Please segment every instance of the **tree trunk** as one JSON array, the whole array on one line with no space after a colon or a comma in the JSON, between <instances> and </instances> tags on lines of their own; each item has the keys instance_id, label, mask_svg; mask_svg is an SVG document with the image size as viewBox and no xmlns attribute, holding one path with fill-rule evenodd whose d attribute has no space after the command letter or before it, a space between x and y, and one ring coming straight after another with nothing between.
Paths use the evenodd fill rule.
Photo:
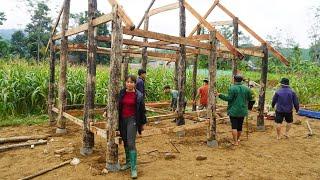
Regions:
<instances>
[{"instance_id":1,"label":"tree trunk","mask_svg":"<svg viewBox=\"0 0 320 180\"><path fill-rule=\"evenodd\" d=\"M177 108L178 112L178 116L176 120L177 125L183 125L185 124L185 120L183 116L185 108L185 94L186 74L186 50L185 45L180 45L180 50L178 66L178 106ZM184 0L179 0L180 13L180 37L185 37L186 31L186 17L185 13Z\"/></svg>"},{"instance_id":2,"label":"tree trunk","mask_svg":"<svg viewBox=\"0 0 320 180\"><path fill-rule=\"evenodd\" d=\"M122 57L123 31L120 18L118 15L118 6L114 5L112 9L113 17L112 25L111 44L111 50L110 75L108 97L107 121L107 156L106 154L107 169L110 171L118 171L120 167L118 159L118 146L115 141L116 133L117 128L118 130L119 111L118 106L118 98L120 89L121 63Z\"/></svg>"},{"instance_id":3,"label":"tree trunk","mask_svg":"<svg viewBox=\"0 0 320 180\"><path fill-rule=\"evenodd\" d=\"M97 0L88 0L88 34L87 32L88 38L88 42L87 65L87 73L85 93L84 113L83 128L83 145L80 151L81 155L88 155L92 153L92 149L94 145L94 134L90 130L90 122L94 122L94 107L95 97L96 75L96 61L97 53L96 55L97 47L97 43L95 39L97 29L93 25L93 19L95 18L97 10Z\"/></svg>"},{"instance_id":4,"label":"tree trunk","mask_svg":"<svg viewBox=\"0 0 320 180\"><path fill-rule=\"evenodd\" d=\"M65 107L67 103L66 97L67 91L66 87L67 79L67 69L68 49L68 38L65 34L68 28L69 20L70 4L70 0L66 0L64 6L63 16L62 23L62 33L61 31L62 36L61 40L60 61L60 68L59 89L59 102L58 106L59 110L58 119L57 125L58 125L56 133L65 133L66 131L66 121L64 117L63 116L63 112L65 112Z\"/></svg>"},{"instance_id":5,"label":"tree trunk","mask_svg":"<svg viewBox=\"0 0 320 180\"><path fill-rule=\"evenodd\" d=\"M262 44L262 48L264 55L264 56L262 59L262 65L261 69L262 69L261 73L261 77L260 84L261 85L260 90L259 96L258 111L259 112L257 120L257 129L260 130L265 130L264 121L264 112L265 102L265 98L267 83L268 64L268 49L266 44Z\"/></svg>"},{"instance_id":6,"label":"tree trunk","mask_svg":"<svg viewBox=\"0 0 320 180\"><path fill-rule=\"evenodd\" d=\"M196 104L197 88L197 74L198 60L198 56L200 55L196 54L193 60L193 71L192 88L192 98L193 102L195 102L192 106L192 111L196 111L197 104ZM200 27L197 31L197 35L200 35L201 30Z\"/></svg>"},{"instance_id":7,"label":"tree trunk","mask_svg":"<svg viewBox=\"0 0 320 180\"><path fill-rule=\"evenodd\" d=\"M142 69L146 70L147 68L148 58L147 47L143 47L142 50ZM144 22L144 30L148 31L146 30L148 30L149 22L149 16L146 16ZM148 38L143 38L143 42L148 42Z\"/></svg>"},{"instance_id":8,"label":"tree trunk","mask_svg":"<svg viewBox=\"0 0 320 180\"><path fill-rule=\"evenodd\" d=\"M215 31L211 31L210 34L210 39L209 41L212 46L212 48L210 51L209 60L208 58L209 72L209 93L208 91L209 97L208 101L209 100L207 112L209 119L209 130L207 136L208 146L211 142L215 142L214 144L216 145L216 98L214 94L216 90L216 81L217 61L217 47L216 49L217 44L216 33Z\"/></svg>"},{"instance_id":9,"label":"tree trunk","mask_svg":"<svg viewBox=\"0 0 320 180\"><path fill-rule=\"evenodd\" d=\"M55 41L51 40L50 47L50 73L49 82L48 99L48 107L49 123L50 125L54 125L55 123L55 117L53 111L52 113L52 109L55 103L54 91L55 89L55 51L54 47L55 45Z\"/></svg>"},{"instance_id":10,"label":"tree trunk","mask_svg":"<svg viewBox=\"0 0 320 180\"><path fill-rule=\"evenodd\" d=\"M233 34L233 46L237 48L238 48L238 33L239 35L238 28L238 19L236 16L233 20L233 27L234 25ZM237 58L235 55L232 60L232 74L233 76L237 75Z\"/></svg>"}]
</instances>

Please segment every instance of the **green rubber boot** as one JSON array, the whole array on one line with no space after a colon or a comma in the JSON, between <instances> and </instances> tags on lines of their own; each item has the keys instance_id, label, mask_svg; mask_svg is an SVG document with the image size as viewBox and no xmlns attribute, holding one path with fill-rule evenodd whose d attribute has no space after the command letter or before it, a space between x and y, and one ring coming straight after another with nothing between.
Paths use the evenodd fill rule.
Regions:
<instances>
[{"instance_id":1,"label":"green rubber boot","mask_svg":"<svg viewBox=\"0 0 320 180\"><path fill-rule=\"evenodd\" d=\"M131 167L130 158L129 150L125 149L126 160L126 164L121 167L120 170L123 171L129 169Z\"/></svg>"},{"instance_id":2,"label":"green rubber boot","mask_svg":"<svg viewBox=\"0 0 320 180\"><path fill-rule=\"evenodd\" d=\"M137 152L135 150L131 150L133 151L130 151L130 155L131 169L131 177L132 179L136 179L137 177Z\"/></svg>"}]
</instances>

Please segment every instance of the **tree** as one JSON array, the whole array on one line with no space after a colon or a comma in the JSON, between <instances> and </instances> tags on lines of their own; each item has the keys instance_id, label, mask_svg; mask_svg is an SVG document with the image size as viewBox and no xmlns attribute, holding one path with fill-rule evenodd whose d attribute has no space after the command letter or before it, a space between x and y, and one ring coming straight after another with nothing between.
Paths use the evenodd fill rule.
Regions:
<instances>
[{"instance_id":1,"label":"tree","mask_svg":"<svg viewBox=\"0 0 320 180\"><path fill-rule=\"evenodd\" d=\"M310 54L311 57L314 62L316 62L320 63L320 6L318 7L316 7L315 10L314 20L313 24L310 29L310 35L309 37L311 41Z\"/></svg>"},{"instance_id":2,"label":"tree","mask_svg":"<svg viewBox=\"0 0 320 180\"><path fill-rule=\"evenodd\" d=\"M8 42L6 40L2 39L1 35L0 37L0 58L7 57L9 54L9 47L10 47Z\"/></svg>"},{"instance_id":3,"label":"tree","mask_svg":"<svg viewBox=\"0 0 320 180\"><path fill-rule=\"evenodd\" d=\"M28 51L26 44L26 38L24 32L20 30L15 32L14 32L11 37L11 44L10 51L12 55L17 55L21 57L27 57Z\"/></svg>"},{"instance_id":4,"label":"tree","mask_svg":"<svg viewBox=\"0 0 320 180\"><path fill-rule=\"evenodd\" d=\"M36 6L35 7L33 3L30 4L30 8L34 8L33 9L31 17L31 23L27 24L26 30L24 30L28 33L27 40L28 50L31 57L36 58L38 63L40 59L44 54L44 52L45 46L49 39L50 35L50 31L51 19L48 15L50 10L49 8L44 1L40 1L36 2Z\"/></svg>"},{"instance_id":5,"label":"tree","mask_svg":"<svg viewBox=\"0 0 320 180\"><path fill-rule=\"evenodd\" d=\"M3 25L3 22L7 20L5 17L5 14L2 12L0 12L0 25Z\"/></svg>"}]
</instances>

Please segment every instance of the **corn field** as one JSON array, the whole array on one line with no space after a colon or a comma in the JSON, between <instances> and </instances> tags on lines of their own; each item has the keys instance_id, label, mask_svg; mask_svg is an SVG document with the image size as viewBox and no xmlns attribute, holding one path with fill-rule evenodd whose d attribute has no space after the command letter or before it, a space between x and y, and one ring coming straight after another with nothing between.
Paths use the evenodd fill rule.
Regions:
<instances>
[{"instance_id":1,"label":"corn field","mask_svg":"<svg viewBox=\"0 0 320 180\"><path fill-rule=\"evenodd\" d=\"M0 60L0 113L2 117L10 115L35 114L45 113L47 106L48 83L49 75L49 65L46 63L41 63L37 65L31 64L23 60L10 62L4 62ZM169 97L163 94L163 87L168 84L174 87L173 81L174 77L172 69L159 68L155 69L149 69L147 72L146 89L147 95L146 101L154 101L167 100ZM86 66L68 66L67 83L67 104L84 104L84 94L86 71ZM293 75L289 76L293 88L297 93L302 103L315 103L319 102L320 86L320 78L311 78L307 76L303 76L298 79ZM101 104L106 104L107 96L107 90L109 78L109 69L105 66L97 66L96 89L96 95L95 102ZM217 88L219 92L226 92L230 84L230 75L218 75L217 84ZM192 91L191 87L192 81L192 71L188 69L187 74L186 97L190 101ZM244 72L245 76L259 83L260 73ZM279 81L282 76L272 74L268 76L270 81ZM200 87L206 75L199 75L197 81L197 87ZM58 84L59 66L56 66L56 85ZM136 70L131 70L131 74L136 74ZM57 97L57 90L54 95Z\"/></svg>"}]
</instances>

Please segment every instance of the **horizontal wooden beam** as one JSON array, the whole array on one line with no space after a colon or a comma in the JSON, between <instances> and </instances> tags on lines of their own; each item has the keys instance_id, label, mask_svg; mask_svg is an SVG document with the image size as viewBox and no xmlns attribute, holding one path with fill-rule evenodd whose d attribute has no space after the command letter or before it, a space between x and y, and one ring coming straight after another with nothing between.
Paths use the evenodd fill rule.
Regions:
<instances>
[{"instance_id":1,"label":"horizontal wooden beam","mask_svg":"<svg viewBox=\"0 0 320 180\"><path fill-rule=\"evenodd\" d=\"M240 26L241 26L249 33L261 43L264 44L264 42L267 46L269 51L270 51L282 62L286 65L288 66L289 65L289 61L278 51L275 49L268 43L262 38L257 34L242 21L239 19L238 18L238 22ZM218 5L219 8L232 18L234 19L236 16L232 13L220 3Z\"/></svg>"},{"instance_id":2,"label":"horizontal wooden beam","mask_svg":"<svg viewBox=\"0 0 320 180\"><path fill-rule=\"evenodd\" d=\"M159 13L167 11L172 10L179 8L179 3L177 2L178 3L174 3L170 4L157 8L150 10L148 14L149 17L155 15L155 14L159 14Z\"/></svg>"},{"instance_id":3,"label":"horizontal wooden beam","mask_svg":"<svg viewBox=\"0 0 320 180\"><path fill-rule=\"evenodd\" d=\"M88 23L84 23L77 27L70 29L66 31L66 36L71 36L88 30ZM111 14L106 14L96 18L93 21L93 26L98 26L98 25L106 23L112 20L112 14L110 13ZM61 39L62 35L61 33L54 35L52 39L55 40Z\"/></svg>"},{"instance_id":4,"label":"horizontal wooden beam","mask_svg":"<svg viewBox=\"0 0 320 180\"><path fill-rule=\"evenodd\" d=\"M63 112L63 117L82 127L83 127L83 122L82 120L71 115L65 112ZM58 114L59 113L59 109L58 109L54 107L53 106L52 111Z\"/></svg>"},{"instance_id":5,"label":"horizontal wooden beam","mask_svg":"<svg viewBox=\"0 0 320 180\"><path fill-rule=\"evenodd\" d=\"M211 25L216 26L232 25L233 25L233 21L231 20L228 21L220 21L210 22Z\"/></svg>"}]
</instances>

